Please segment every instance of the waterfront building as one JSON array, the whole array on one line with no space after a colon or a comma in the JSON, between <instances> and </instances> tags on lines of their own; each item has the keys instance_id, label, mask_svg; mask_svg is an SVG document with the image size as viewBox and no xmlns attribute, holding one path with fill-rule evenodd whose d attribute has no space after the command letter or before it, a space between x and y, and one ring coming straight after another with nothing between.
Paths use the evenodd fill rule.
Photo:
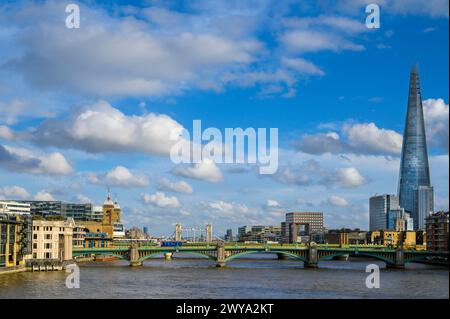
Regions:
<instances>
[{"instance_id":1,"label":"waterfront building","mask_svg":"<svg viewBox=\"0 0 450 319\"><path fill-rule=\"evenodd\" d=\"M325 243L328 244L348 245L348 232L342 231L329 231L329 232L325 234Z\"/></svg>"},{"instance_id":2,"label":"waterfront building","mask_svg":"<svg viewBox=\"0 0 450 319\"><path fill-rule=\"evenodd\" d=\"M285 222L281 222L281 233L282 241L287 243L306 242L310 241L312 236L316 237L324 232L323 221L323 212L288 212L285 217Z\"/></svg>"},{"instance_id":3,"label":"waterfront building","mask_svg":"<svg viewBox=\"0 0 450 319\"><path fill-rule=\"evenodd\" d=\"M32 227L33 236L32 239L33 246L32 247L32 262L39 260L46 260L62 262L72 260L73 236L73 229L75 226L75 222L73 218L70 218L66 220L33 220Z\"/></svg>"},{"instance_id":4,"label":"waterfront building","mask_svg":"<svg viewBox=\"0 0 450 319\"><path fill-rule=\"evenodd\" d=\"M401 232L388 230L376 230L378 231L373 231L368 233L368 242L372 244L380 245L389 246L395 247L399 245L402 236Z\"/></svg>"},{"instance_id":5,"label":"waterfront building","mask_svg":"<svg viewBox=\"0 0 450 319\"><path fill-rule=\"evenodd\" d=\"M256 242L260 243L275 242L279 242L281 237L281 228L278 226L270 226L258 225L256 226L245 226L239 227L238 241L243 242Z\"/></svg>"},{"instance_id":6,"label":"waterfront building","mask_svg":"<svg viewBox=\"0 0 450 319\"><path fill-rule=\"evenodd\" d=\"M432 250L436 250L449 251L449 211L445 212L441 211L431 215L426 218L426 241L427 249Z\"/></svg>"},{"instance_id":7,"label":"waterfront building","mask_svg":"<svg viewBox=\"0 0 450 319\"><path fill-rule=\"evenodd\" d=\"M0 213L5 213L18 214L22 215L23 214L29 215L31 211L31 206L29 203L25 203L17 201L1 200L0 201Z\"/></svg>"},{"instance_id":8,"label":"waterfront building","mask_svg":"<svg viewBox=\"0 0 450 319\"><path fill-rule=\"evenodd\" d=\"M73 228L73 248L84 248L85 246L86 229L84 225L75 224Z\"/></svg>"},{"instance_id":9,"label":"waterfront building","mask_svg":"<svg viewBox=\"0 0 450 319\"><path fill-rule=\"evenodd\" d=\"M367 231L362 231L358 228L354 229L355 230L349 229L344 228L342 229L334 229L326 230L324 237L324 243L332 244L347 245L352 245L367 244Z\"/></svg>"},{"instance_id":10,"label":"waterfront building","mask_svg":"<svg viewBox=\"0 0 450 319\"><path fill-rule=\"evenodd\" d=\"M107 248L111 246L112 246L112 239L107 233L97 232L93 233L88 231L85 235L85 248Z\"/></svg>"},{"instance_id":11,"label":"waterfront building","mask_svg":"<svg viewBox=\"0 0 450 319\"><path fill-rule=\"evenodd\" d=\"M399 203L412 218L414 222L414 230L422 230L425 228L425 218L434 210L433 189L431 185L428 158L422 100L420 88L419 72L412 67L410 77L408 103L403 140L398 189Z\"/></svg>"},{"instance_id":12,"label":"waterfront building","mask_svg":"<svg viewBox=\"0 0 450 319\"><path fill-rule=\"evenodd\" d=\"M25 267L25 260L31 256L32 250L32 229L31 231L32 224L31 215L22 213L23 212L18 213L2 212L0 215L0 270L9 269L21 268Z\"/></svg>"}]
</instances>

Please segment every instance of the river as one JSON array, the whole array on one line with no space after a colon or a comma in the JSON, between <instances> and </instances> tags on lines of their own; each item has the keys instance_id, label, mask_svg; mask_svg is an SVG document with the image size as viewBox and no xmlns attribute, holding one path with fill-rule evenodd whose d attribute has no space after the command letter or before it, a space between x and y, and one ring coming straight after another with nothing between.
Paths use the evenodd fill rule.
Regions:
<instances>
[{"instance_id":1,"label":"river","mask_svg":"<svg viewBox=\"0 0 450 319\"><path fill-rule=\"evenodd\" d=\"M414 263L408 264L405 270L385 269L385 263L369 259L351 258L347 261L321 261L318 269L304 269L302 262L294 260L277 260L275 255L268 254L260 256L247 256L229 263L224 269L216 268L212 261L196 258L178 257L171 261L156 258L146 261L142 267L129 267L127 262L122 261L89 263L80 264L80 288L68 289L65 284L67 274L63 272L28 272L0 275L0 298L232 298L402 298L449 298L449 268ZM377 264L380 268L380 288L367 288L365 282L368 275L365 271L367 264Z\"/></svg>"}]
</instances>

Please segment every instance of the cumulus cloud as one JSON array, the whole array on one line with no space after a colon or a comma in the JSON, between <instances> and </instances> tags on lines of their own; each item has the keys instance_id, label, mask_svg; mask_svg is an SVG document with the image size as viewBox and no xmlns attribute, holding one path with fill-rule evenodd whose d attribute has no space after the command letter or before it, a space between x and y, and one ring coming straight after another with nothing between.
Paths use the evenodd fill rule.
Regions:
<instances>
[{"instance_id":1,"label":"cumulus cloud","mask_svg":"<svg viewBox=\"0 0 450 319\"><path fill-rule=\"evenodd\" d=\"M208 22L207 17L172 12L166 9L160 10L154 9L135 13L145 15L150 20L138 19L130 12L123 11L124 17L113 16L99 7L80 5L83 19L83 32L77 32L60 26L60 16L65 6L56 2L46 2L42 4L30 4L24 9L2 18L21 28L22 32L16 36L18 45L26 45L27 50L23 51L23 55L9 61L9 66L14 68L37 88L54 89L62 89L95 95L109 96L113 95L158 96L177 93L192 87L200 87L202 81L213 81L225 68L230 69L251 63L262 49L262 44L254 38L219 34ZM178 15L195 19L195 23L182 25L182 28L165 20L174 18Z\"/></svg>"},{"instance_id":2,"label":"cumulus cloud","mask_svg":"<svg viewBox=\"0 0 450 319\"><path fill-rule=\"evenodd\" d=\"M346 168L340 168L334 171L327 174L320 182L328 187L335 187L352 188L360 186L366 183L368 181L360 173L356 168L352 167Z\"/></svg>"},{"instance_id":3,"label":"cumulus cloud","mask_svg":"<svg viewBox=\"0 0 450 319\"><path fill-rule=\"evenodd\" d=\"M8 146L0 145L0 166L12 171L35 174L62 175L67 175L72 173L73 169L64 156L58 152L54 152L46 155L38 154L30 150L23 148L17 148Z\"/></svg>"},{"instance_id":4,"label":"cumulus cloud","mask_svg":"<svg viewBox=\"0 0 450 319\"><path fill-rule=\"evenodd\" d=\"M129 117L105 101L98 102L74 113L69 119L51 119L46 121L33 132L29 139L40 145L79 149L94 153L101 152L141 152L151 154L169 154L171 146L178 141L179 135L183 129L181 125L167 115L150 113L140 116L133 115Z\"/></svg>"},{"instance_id":5,"label":"cumulus cloud","mask_svg":"<svg viewBox=\"0 0 450 319\"><path fill-rule=\"evenodd\" d=\"M333 195L329 197L327 201L330 205L342 207L344 207L348 206L348 203L346 199L335 195Z\"/></svg>"},{"instance_id":6,"label":"cumulus cloud","mask_svg":"<svg viewBox=\"0 0 450 319\"><path fill-rule=\"evenodd\" d=\"M56 200L51 193L48 192L43 190L35 194L34 199L34 200L41 201L54 201Z\"/></svg>"},{"instance_id":7,"label":"cumulus cloud","mask_svg":"<svg viewBox=\"0 0 450 319\"><path fill-rule=\"evenodd\" d=\"M30 197L30 195L27 190L19 186L6 186L4 187L0 187L0 198L7 199L25 199Z\"/></svg>"},{"instance_id":8,"label":"cumulus cloud","mask_svg":"<svg viewBox=\"0 0 450 319\"><path fill-rule=\"evenodd\" d=\"M250 210L249 209L246 205L242 204L238 204L231 202L227 202L219 200L220 201L215 201L208 203L208 207L214 210L225 213L246 213Z\"/></svg>"},{"instance_id":9,"label":"cumulus cloud","mask_svg":"<svg viewBox=\"0 0 450 319\"><path fill-rule=\"evenodd\" d=\"M184 181L174 182L166 178L162 178L159 182L157 186L158 190L167 191L171 191L180 193L191 194L193 193L193 189L191 185Z\"/></svg>"},{"instance_id":10,"label":"cumulus cloud","mask_svg":"<svg viewBox=\"0 0 450 319\"><path fill-rule=\"evenodd\" d=\"M142 198L144 202L144 203L153 205L162 208L177 208L181 206L181 205L177 197L173 196L168 196L163 192L157 192L154 194L142 194Z\"/></svg>"},{"instance_id":11,"label":"cumulus cloud","mask_svg":"<svg viewBox=\"0 0 450 319\"><path fill-rule=\"evenodd\" d=\"M284 184L293 184L301 186L309 185L312 181L310 177L307 173L303 172L300 170L292 168L288 166L281 166L283 167L279 167L276 173L271 175L270 176L279 182L280 182Z\"/></svg>"},{"instance_id":12,"label":"cumulus cloud","mask_svg":"<svg viewBox=\"0 0 450 319\"><path fill-rule=\"evenodd\" d=\"M136 175L129 171L126 167L122 166L118 166L104 174L90 173L87 174L88 182L92 184L98 185L102 185L124 187L143 187L148 186L149 182L148 178L144 176L140 176Z\"/></svg>"},{"instance_id":13,"label":"cumulus cloud","mask_svg":"<svg viewBox=\"0 0 450 319\"><path fill-rule=\"evenodd\" d=\"M175 175L182 176L188 178L196 179L211 182L219 182L223 180L223 176L221 171L215 162L210 159L205 159L200 163L194 164L190 166L178 166L174 168L171 172Z\"/></svg>"},{"instance_id":14,"label":"cumulus cloud","mask_svg":"<svg viewBox=\"0 0 450 319\"><path fill-rule=\"evenodd\" d=\"M438 147L445 151L447 155L449 151L449 105L444 102L444 100L439 98L440 99L428 99L423 102L423 106L426 129L427 138L430 145Z\"/></svg>"},{"instance_id":15,"label":"cumulus cloud","mask_svg":"<svg viewBox=\"0 0 450 319\"><path fill-rule=\"evenodd\" d=\"M310 154L322 154L326 153L339 154L344 154L348 153L359 154L392 155L398 155L401 153L402 141L402 135L395 131L376 127L376 123L347 124L342 125L340 134L333 131L326 133L306 134L302 136L300 140L294 142L294 145L297 149Z\"/></svg>"},{"instance_id":16,"label":"cumulus cloud","mask_svg":"<svg viewBox=\"0 0 450 319\"><path fill-rule=\"evenodd\" d=\"M266 202L266 207L280 207L280 205L278 201L272 199L268 199Z\"/></svg>"}]
</instances>

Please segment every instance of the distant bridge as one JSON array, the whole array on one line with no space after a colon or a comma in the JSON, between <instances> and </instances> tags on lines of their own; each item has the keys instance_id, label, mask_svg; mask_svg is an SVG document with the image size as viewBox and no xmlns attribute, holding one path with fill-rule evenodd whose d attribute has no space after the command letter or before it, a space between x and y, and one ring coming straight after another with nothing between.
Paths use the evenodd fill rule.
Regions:
<instances>
[{"instance_id":1,"label":"distant bridge","mask_svg":"<svg viewBox=\"0 0 450 319\"><path fill-rule=\"evenodd\" d=\"M191 254L207 258L215 262L218 267L223 267L228 262L245 255L257 253L273 253L282 256L288 256L304 262L305 267L317 268L319 261L329 260L341 256L363 256L372 258L383 261L391 268L404 268L406 263L423 260L429 257L444 257L448 259L449 251L429 251L409 250L375 247L368 247L367 245L342 247L330 247L326 245L317 245L313 243L309 245L239 245L226 245L223 243L207 244L175 247L141 246L136 245L107 248L91 248L73 249L73 257L89 255L93 255L114 256L120 259L128 260L131 266L140 266L144 261L157 255L163 254L166 259L170 259L174 253L182 253Z\"/></svg>"}]
</instances>

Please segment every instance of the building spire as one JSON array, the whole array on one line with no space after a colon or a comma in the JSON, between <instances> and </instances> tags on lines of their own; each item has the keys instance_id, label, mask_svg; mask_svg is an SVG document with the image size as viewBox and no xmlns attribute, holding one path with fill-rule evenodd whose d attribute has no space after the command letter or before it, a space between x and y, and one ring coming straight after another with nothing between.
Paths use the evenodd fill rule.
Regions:
<instances>
[{"instance_id":1,"label":"building spire","mask_svg":"<svg viewBox=\"0 0 450 319\"><path fill-rule=\"evenodd\" d=\"M424 210L418 202L421 195L428 204L422 206L428 206L427 210L432 210L432 189L430 179L426 138L422 101L420 89L419 70L418 65L412 65L411 70L409 86L408 104L403 139L398 194L401 207L405 209L413 218L416 229L422 229L424 222L424 213L418 210Z\"/></svg>"}]
</instances>

